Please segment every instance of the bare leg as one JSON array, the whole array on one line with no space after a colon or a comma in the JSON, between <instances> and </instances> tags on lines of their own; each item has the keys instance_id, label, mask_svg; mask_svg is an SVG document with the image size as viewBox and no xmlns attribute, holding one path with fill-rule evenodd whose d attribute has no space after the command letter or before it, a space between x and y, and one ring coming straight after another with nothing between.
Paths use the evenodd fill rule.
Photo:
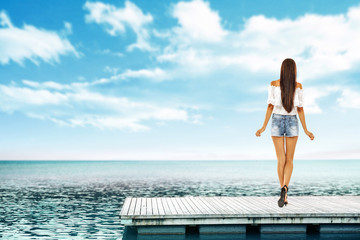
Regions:
<instances>
[{"instance_id":1,"label":"bare leg","mask_svg":"<svg viewBox=\"0 0 360 240\"><path fill-rule=\"evenodd\" d=\"M295 150L296 145L298 138L298 136L294 137L286 137L286 155L285 153L286 158L284 170L284 180L283 180L285 185L289 186L289 184L293 169L293 161ZM287 195L286 193L285 200L286 202L287 200Z\"/></svg>"},{"instance_id":2,"label":"bare leg","mask_svg":"<svg viewBox=\"0 0 360 240\"><path fill-rule=\"evenodd\" d=\"M280 186L281 188L284 184L284 167L286 158L285 154L284 143L284 137L276 137L272 136L273 141L275 148L278 162L277 167L278 174Z\"/></svg>"}]
</instances>

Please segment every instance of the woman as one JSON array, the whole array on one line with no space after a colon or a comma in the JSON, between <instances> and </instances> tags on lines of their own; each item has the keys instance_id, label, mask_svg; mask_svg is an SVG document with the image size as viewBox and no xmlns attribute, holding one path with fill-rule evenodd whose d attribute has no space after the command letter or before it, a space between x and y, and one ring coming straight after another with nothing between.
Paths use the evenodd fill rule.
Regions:
<instances>
[{"instance_id":1,"label":"woman","mask_svg":"<svg viewBox=\"0 0 360 240\"><path fill-rule=\"evenodd\" d=\"M275 147L278 162L277 167L281 190L280 198L278 201L278 206L282 207L287 204L287 197L288 187L293 168L293 159L298 136L299 126L297 116L298 113L305 134L308 135L312 141L315 137L311 132L307 130L303 107L303 93L302 84L296 82L296 77L297 73L295 60L288 58L282 62L280 76L280 80L272 81L268 90L268 105L264 123L261 129L256 132L256 136L260 136L265 129L272 114L271 136ZM284 146L285 142L286 149Z\"/></svg>"}]
</instances>

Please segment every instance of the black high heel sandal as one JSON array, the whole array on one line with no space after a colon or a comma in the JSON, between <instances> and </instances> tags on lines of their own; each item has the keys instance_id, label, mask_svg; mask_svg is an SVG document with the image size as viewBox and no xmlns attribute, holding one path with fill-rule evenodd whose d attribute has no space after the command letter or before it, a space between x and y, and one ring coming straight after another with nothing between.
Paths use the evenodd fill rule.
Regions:
<instances>
[{"instance_id":1,"label":"black high heel sandal","mask_svg":"<svg viewBox=\"0 0 360 240\"><path fill-rule=\"evenodd\" d=\"M286 196L287 198L288 186L285 185L286 187ZM288 203L287 201L284 201L284 202L285 207Z\"/></svg>"},{"instance_id":2,"label":"black high heel sandal","mask_svg":"<svg viewBox=\"0 0 360 240\"><path fill-rule=\"evenodd\" d=\"M287 190L285 190L285 186L287 189L287 186L285 185L281 188L280 199L278 201L278 205L279 207L283 207L285 203L285 194ZM286 203L287 205L287 202Z\"/></svg>"}]
</instances>

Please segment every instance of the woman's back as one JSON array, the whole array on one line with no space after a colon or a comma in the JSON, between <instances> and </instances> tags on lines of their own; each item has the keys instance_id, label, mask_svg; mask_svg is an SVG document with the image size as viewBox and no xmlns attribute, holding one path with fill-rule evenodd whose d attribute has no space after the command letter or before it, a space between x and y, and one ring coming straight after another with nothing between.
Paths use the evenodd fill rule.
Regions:
<instances>
[{"instance_id":1,"label":"woman's back","mask_svg":"<svg viewBox=\"0 0 360 240\"><path fill-rule=\"evenodd\" d=\"M274 107L273 113L285 115L296 115L297 113L297 107L303 107L303 91L301 83L297 83L294 98L294 106L291 112L287 112L283 106L281 98L281 95L280 80L275 80L277 81L272 81L268 89L268 97L267 104L272 104Z\"/></svg>"}]
</instances>

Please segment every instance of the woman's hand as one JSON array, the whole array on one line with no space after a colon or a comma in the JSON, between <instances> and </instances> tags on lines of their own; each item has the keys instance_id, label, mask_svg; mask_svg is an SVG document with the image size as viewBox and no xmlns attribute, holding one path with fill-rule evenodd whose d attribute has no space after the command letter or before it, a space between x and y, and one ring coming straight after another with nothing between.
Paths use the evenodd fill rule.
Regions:
<instances>
[{"instance_id":1,"label":"woman's hand","mask_svg":"<svg viewBox=\"0 0 360 240\"><path fill-rule=\"evenodd\" d=\"M259 129L256 133L256 137L257 135L258 137L262 135L260 134L265 131L265 128L263 128Z\"/></svg>"},{"instance_id":2,"label":"woman's hand","mask_svg":"<svg viewBox=\"0 0 360 240\"><path fill-rule=\"evenodd\" d=\"M309 131L305 131L306 135L308 135L312 141L314 138L313 132L312 134L310 131Z\"/></svg>"}]
</instances>

